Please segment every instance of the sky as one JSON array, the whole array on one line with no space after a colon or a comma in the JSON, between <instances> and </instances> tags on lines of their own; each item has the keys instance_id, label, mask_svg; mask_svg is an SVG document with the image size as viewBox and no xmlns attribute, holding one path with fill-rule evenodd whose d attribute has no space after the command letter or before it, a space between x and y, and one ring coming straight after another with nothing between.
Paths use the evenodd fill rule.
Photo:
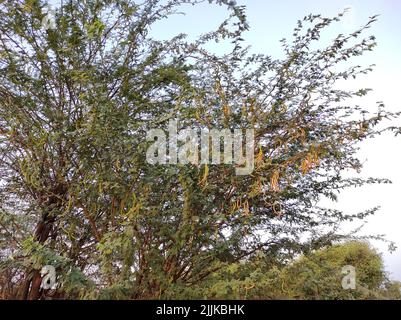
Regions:
<instances>
[{"instance_id":1,"label":"sky","mask_svg":"<svg viewBox=\"0 0 401 320\"><path fill-rule=\"evenodd\" d=\"M347 85L372 88L373 92L358 102L368 109L374 111L376 101L384 101L387 110L401 111L398 95L399 85L399 76L401 72L401 37L399 31L401 27L401 1L393 0L344 0L329 1L315 0L282 0L278 1L252 0L237 0L237 4L244 4L247 8L247 16L251 29L244 35L245 43L252 46L252 52L268 54L277 58L283 55L278 41L283 38L290 38L297 21L310 13L331 17L336 15L345 8L351 8L343 21L332 28L331 38L340 33L348 33L365 24L370 16L380 14L378 21L374 24L367 34L372 34L376 36L378 44L374 51L356 59L355 63L364 65L377 64L373 72L365 77ZM376 215L365 220L366 223L360 235L384 235L386 239L394 242L398 248L392 255L388 251L388 244L377 241L371 242L383 255L386 268L392 279L401 280L401 210L399 202L401 198L401 136L395 137L390 133L362 142L359 156L365 166L359 177L371 177L390 178L393 183L385 185L373 185L349 189L341 193L337 203L322 201L326 206L343 210L348 213L356 213L377 206L382 206ZM179 33L187 33L190 38L217 27L228 13L218 6L205 4L185 9L185 15L180 15L156 25L152 30L154 36L160 39L167 39ZM351 231L362 223L348 224L343 226L343 231ZM224 52L224 45L214 44L211 50ZM396 123L401 126L400 120Z\"/></svg>"}]
</instances>

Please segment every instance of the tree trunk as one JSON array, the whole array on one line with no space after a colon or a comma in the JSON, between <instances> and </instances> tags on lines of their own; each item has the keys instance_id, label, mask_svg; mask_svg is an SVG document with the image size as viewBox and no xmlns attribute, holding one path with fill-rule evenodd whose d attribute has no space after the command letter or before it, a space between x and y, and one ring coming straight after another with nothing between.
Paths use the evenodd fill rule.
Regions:
<instances>
[{"instance_id":1,"label":"tree trunk","mask_svg":"<svg viewBox=\"0 0 401 320\"><path fill-rule=\"evenodd\" d=\"M21 300L35 300L39 299L40 295L40 287L42 278L39 270L32 270L27 272L21 291ZM39 243L43 244L48 238L51 230L53 226L54 218L49 219L45 217L45 218L40 221L37 225L35 232L35 238Z\"/></svg>"}]
</instances>

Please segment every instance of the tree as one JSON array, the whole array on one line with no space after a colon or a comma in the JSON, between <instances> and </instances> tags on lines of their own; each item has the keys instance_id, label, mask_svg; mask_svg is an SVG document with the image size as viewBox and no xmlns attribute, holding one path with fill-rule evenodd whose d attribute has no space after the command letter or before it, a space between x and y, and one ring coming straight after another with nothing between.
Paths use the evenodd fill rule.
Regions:
<instances>
[{"instance_id":1,"label":"tree","mask_svg":"<svg viewBox=\"0 0 401 320\"><path fill-rule=\"evenodd\" d=\"M358 142L382 132L376 125L397 115L385 111L381 102L373 113L351 104L347 99L368 94L367 88L356 91L338 89L338 80L361 76L372 69L357 66L343 70L339 64L372 49L376 44L373 35L356 42L377 18L372 16L366 25L349 35L340 35L327 47L315 49L321 30L340 20L342 13L332 19L312 14L297 23L292 44L283 40L284 58L277 61L265 54L251 54L243 44L242 34L248 29L244 7L227 0L208 1L226 6L230 16L217 30L204 34L191 43L182 33L166 42L149 37L149 29L156 22L171 17L181 6L203 2L196 0L150 0L140 3L124 0L66 1L55 12L55 29L49 22L45 0L5 1L0 3L0 236L1 276L8 280L1 288L3 294L29 299L45 298L52 293L64 298L156 298L176 284L195 285L225 265L250 258L257 252L292 254L311 248L300 241L301 234L312 233L314 247L323 246L341 237L334 231L339 222L362 218L375 212L376 208L354 215L319 207L315 204L323 196L336 199L336 191L366 183L389 182L384 179L343 178L341 174L346 169L359 170L362 165L355 156ZM154 165L146 162L146 133L153 128L166 129L171 118L178 119L181 128L214 129L255 129L255 168L251 175L237 176L233 165ZM59 286L56 293L41 290L41 267L48 264L56 267ZM223 55L216 55L205 48L210 41L229 42L233 50ZM327 235L317 236L322 228L331 229Z\"/></svg>"},{"instance_id":2,"label":"tree","mask_svg":"<svg viewBox=\"0 0 401 320\"><path fill-rule=\"evenodd\" d=\"M310 254L301 257L285 268L283 276L285 291L291 297L305 299L359 299L380 298L379 292L386 279L383 262L380 255L366 243L360 242L351 242L341 245L337 245L319 250ZM342 270L345 266L350 266L354 268L355 272L355 280L356 284L355 288L345 289L342 286L342 279L348 274Z\"/></svg>"},{"instance_id":3,"label":"tree","mask_svg":"<svg viewBox=\"0 0 401 320\"><path fill-rule=\"evenodd\" d=\"M178 288L170 292L171 296L188 297L199 299L207 298L222 299L291 299L314 300L395 299L400 299L400 289L399 282L389 280L385 270L381 255L365 241L349 241L344 243L340 243L309 252L284 263L280 259L272 260L262 253L252 259L227 266L214 273L205 281L193 288ZM343 272L347 266L352 266L355 271L355 288L343 289L343 278L347 276L347 272Z\"/></svg>"}]
</instances>

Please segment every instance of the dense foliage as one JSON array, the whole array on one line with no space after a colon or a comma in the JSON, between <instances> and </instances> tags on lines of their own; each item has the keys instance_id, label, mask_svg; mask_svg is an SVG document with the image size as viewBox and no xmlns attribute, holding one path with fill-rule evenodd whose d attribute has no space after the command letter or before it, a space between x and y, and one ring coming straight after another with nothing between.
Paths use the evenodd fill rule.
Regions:
<instances>
[{"instance_id":1,"label":"dense foliage","mask_svg":"<svg viewBox=\"0 0 401 320\"><path fill-rule=\"evenodd\" d=\"M365 88L355 91L341 89L338 82L363 75L372 69L347 64L350 59L374 48L376 44L373 36L361 37L374 21L374 16L360 29L348 35L339 35L327 46L320 46L320 32L340 20L342 13L332 19L313 14L298 22L292 42L283 40L284 58L276 60L265 54L251 54L243 44L242 34L249 28L243 7L227 0L208 1L227 7L229 18L217 29L190 42L183 33L165 42L150 38L149 31L154 22L161 23L183 7L203 1L193 0L149 0L141 2L124 0L66 0L55 12L55 28L44 28L42 21L46 17L45 0L5 0L0 2L0 287L3 297L36 299L48 296L63 298L154 298L169 296L179 288L183 289L197 286L219 270L230 270L236 275L239 262L253 261L261 255L273 260L320 248L342 238L337 232L338 223L364 217L375 212L376 208L354 215L318 206L318 200L325 197L335 200L337 192L347 187L389 181L380 179L343 178L342 172L349 169L359 171L362 165L356 157L359 142L385 130L376 126L383 120L397 116L385 111L382 102L372 111L352 104L349 99L367 94L369 90ZM165 128L171 118L178 119L180 128L255 129L255 168L251 175L237 176L233 165L151 165L146 160L146 132L152 128ZM40 287L40 270L43 265L53 265L57 271L58 290L43 291ZM232 50L219 56L206 48L212 40L226 43ZM284 270L291 273L296 263ZM309 264L309 260L301 260L300 264ZM308 294L298 290L301 298Z\"/></svg>"},{"instance_id":2,"label":"dense foliage","mask_svg":"<svg viewBox=\"0 0 401 320\"><path fill-rule=\"evenodd\" d=\"M285 261L278 259L273 260L266 255L261 253L249 260L231 264L210 275L205 281L192 287L181 287L171 288L166 294L166 298L173 297L199 299L316 299L320 300L335 299L378 299L382 300L391 299L401 299L401 283L389 280L384 268L381 256L365 242L353 241L330 246L304 254L290 261ZM348 274L342 272L344 266L353 266L355 270L355 278L356 284L355 289L343 289L342 284L343 278Z\"/></svg>"}]
</instances>

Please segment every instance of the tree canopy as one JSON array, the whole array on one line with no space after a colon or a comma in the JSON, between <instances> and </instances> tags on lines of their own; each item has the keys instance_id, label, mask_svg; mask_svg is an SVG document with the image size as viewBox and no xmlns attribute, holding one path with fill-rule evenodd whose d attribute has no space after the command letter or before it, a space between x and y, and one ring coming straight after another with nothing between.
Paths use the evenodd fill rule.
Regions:
<instances>
[{"instance_id":1,"label":"tree canopy","mask_svg":"<svg viewBox=\"0 0 401 320\"><path fill-rule=\"evenodd\" d=\"M350 90L341 88L340 81L360 77L372 70L372 66L349 66L348 62L376 46L375 36L364 35L376 18L372 16L363 27L348 35L339 34L327 47L320 44L320 32L341 20L343 13L331 18L311 14L297 23L292 39L282 41L283 57L276 60L266 54L252 54L244 43L243 34L249 29L245 7L228 0L209 0L211 6L218 4L227 8L227 18L216 30L203 34L192 42L183 33L165 41L152 38L149 31L153 24L169 19L184 6L204 2L197 0L149 0L141 2L124 0L71 0L63 2L55 11L54 27L43 26L48 2L40 0L5 0L0 2L0 261L0 287L3 296L36 299L54 295L63 298L159 298L175 289L197 285L219 270L264 254L274 259L320 248L343 238L336 230L340 222L363 218L375 212L377 208L354 214L321 207L318 202L323 196L335 200L339 190L368 183L389 183L387 179L346 178L342 173L347 170L359 171L362 165L356 155L359 143L386 130L379 123L398 115L386 111L381 101L375 108L353 105L352 98L368 94L369 89ZM166 130L170 119L177 119L180 128L215 129L255 129L255 167L250 175L236 175L234 164L214 165L203 164L173 165L150 164L146 160L147 132L155 127ZM45 264L57 268L57 292L42 290L40 271ZM231 49L226 54L216 54L207 47L212 41L228 43Z\"/></svg>"}]
</instances>

